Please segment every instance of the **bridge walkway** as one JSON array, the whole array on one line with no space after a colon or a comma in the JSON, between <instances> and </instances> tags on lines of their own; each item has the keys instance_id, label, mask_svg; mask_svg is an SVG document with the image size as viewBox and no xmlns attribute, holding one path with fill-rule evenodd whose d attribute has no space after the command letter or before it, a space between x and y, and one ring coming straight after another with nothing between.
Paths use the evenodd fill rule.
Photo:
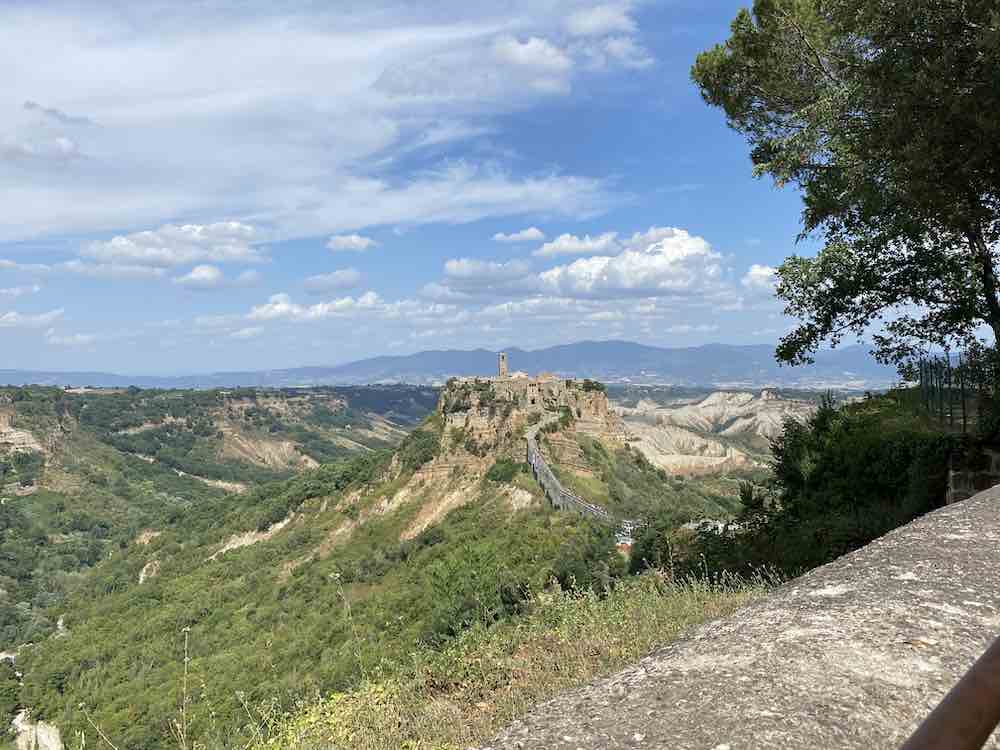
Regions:
<instances>
[{"instance_id":1,"label":"bridge walkway","mask_svg":"<svg viewBox=\"0 0 1000 750\"><path fill-rule=\"evenodd\" d=\"M632 545L635 532L642 526L642 521L631 519L617 519L607 509L589 502L578 495L566 489L559 481L548 465L537 443L537 436L542 429L558 420L560 415L550 413L526 431L526 459L536 480L552 506L557 509L573 512L592 518L600 522L617 527L616 540L620 545Z\"/></svg>"}]
</instances>

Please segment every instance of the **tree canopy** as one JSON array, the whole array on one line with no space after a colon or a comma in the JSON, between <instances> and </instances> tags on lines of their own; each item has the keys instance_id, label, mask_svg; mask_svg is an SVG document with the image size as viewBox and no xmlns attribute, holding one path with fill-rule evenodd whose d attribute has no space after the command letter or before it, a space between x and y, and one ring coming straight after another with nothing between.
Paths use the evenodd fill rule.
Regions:
<instances>
[{"instance_id":1,"label":"tree canopy","mask_svg":"<svg viewBox=\"0 0 1000 750\"><path fill-rule=\"evenodd\" d=\"M971 343L985 324L1000 342L997 257L1000 223L1000 16L995 0L755 0L752 10L741 10L732 23L730 39L699 55L691 73L706 102L724 109L730 126L747 137L756 175L770 174L778 185L795 184L803 191L803 235L821 234L826 244L815 257L789 256L778 271L777 293L800 324L780 341L777 358L792 363L807 362L820 346L874 330L875 354L884 361L904 363L928 345L951 347Z\"/></svg>"}]
</instances>

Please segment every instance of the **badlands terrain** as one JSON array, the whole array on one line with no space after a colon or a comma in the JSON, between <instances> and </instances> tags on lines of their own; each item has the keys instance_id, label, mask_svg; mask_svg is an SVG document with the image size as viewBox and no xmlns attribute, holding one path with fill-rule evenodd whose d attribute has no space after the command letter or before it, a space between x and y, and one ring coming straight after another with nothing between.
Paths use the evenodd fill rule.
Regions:
<instances>
[{"instance_id":1,"label":"badlands terrain","mask_svg":"<svg viewBox=\"0 0 1000 750\"><path fill-rule=\"evenodd\" d=\"M696 476L762 468L769 459L769 441L779 434L786 419L803 420L815 411L820 396L811 392L785 392L765 389L758 391L701 391L652 386L613 389L611 395L616 413L622 418L629 444L640 452L654 465L673 475Z\"/></svg>"}]
</instances>

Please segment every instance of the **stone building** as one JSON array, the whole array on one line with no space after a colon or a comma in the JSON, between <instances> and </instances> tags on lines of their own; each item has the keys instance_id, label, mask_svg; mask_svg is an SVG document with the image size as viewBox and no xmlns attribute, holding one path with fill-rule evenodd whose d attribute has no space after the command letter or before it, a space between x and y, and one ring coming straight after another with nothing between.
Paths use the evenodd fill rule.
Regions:
<instances>
[{"instance_id":1,"label":"stone building","mask_svg":"<svg viewBox=\"0 0 1000 750\"><path fill-rule=\"evenodd\" d=\"M510 372L508 359L505 352L498 354L497 376L490 378L455 378L442 393L439 409L445 416L449 427L481 430L487 423L497 427L498 417L503 416L517 422L526 418L532 413L569 410L580 431L619 438L623 431L619 418L612 412L604 389L590 381L560 378L551 373L542 373L534 377L522 372Z\"/></svg>"}]
</instances>

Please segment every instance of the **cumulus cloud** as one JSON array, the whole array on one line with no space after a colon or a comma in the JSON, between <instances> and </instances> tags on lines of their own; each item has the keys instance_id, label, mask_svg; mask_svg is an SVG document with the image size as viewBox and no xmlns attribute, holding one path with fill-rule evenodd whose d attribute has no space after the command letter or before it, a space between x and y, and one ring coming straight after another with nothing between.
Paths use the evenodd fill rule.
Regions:
<instances>
[{"instance_id":1,"label":"cumulus cloud","mask_svg":"<svg viewBox=\"0 0 1000 750\"><path fill-rule=\"evenodd\" d=\"M572 60L565 52L549 41L534 35L523 42L513 37L502 37L497 39L494 44L494 52L497 59L503 62L559 73L568 71L572 66Z\"/></svg>"},{"instance_id":2,"label":"cumulus cloud","mask_svg":"<svg viewBox=\"0 0 1000 750\"><path fill-rule=\"evenodd\" d=\"M536 227L533 226L511 234L498 233L493 236L494 241L505 243L517 243L533 241L540 241L544 240L546 236L544 232Z\"/></svg>"},{"instance_id":3,"label":"cumulus cloud","mask_svg":"<svg viewBox=\"0 0 1000 750\"><path fill-rule=\"evenodd\" d=\"M671 236L664 238L642 250L629 249L615 256L597 256L578 260L568 265L558 266L539 274L539 282L542 289L556 295L570 297L681 296L721 291L724 273L723 258L703 238L691 235L683 230L674 230Z\"/></svg>"},{"instance_id":4,"label":"cumulus cloud","mask_svg":"<svg viewBox=\"0 0 1000 750\"><path fill-rule=\"evenodd\" d=\"M637 29L635 22L630 16L628 6L624 4L606 4L579 10L569 15L566 20L566 27L570 34L577 36L600 36L615 33L633 34Z\"/></svg>"},{"instance_id":5,"label":"cumulus cloud","mask_svg":"<svg viewBox=\"0 0 1000 750\"><path fill-rule=\"evenodd\" d=\"M592 254L617 250L619 246L616 232L608 232L592 238L589 234L581 237L570 234L564 234L552 241L545 244L533 254L542 257L571 254Z\"/></svg>"},{"instance_id":6,"label":"cumulus cloud","mask_svg":"<svg viewBox=\"0 0 1000 750\"><path fill-rule=\"evenodd\" d=\"M644 232L636 232L629 238L623 242L624 249L641 250L661 240L671 238L681 233L688 234L683 230L672 227L663 227L653 226Z\"/></svg>"},{"instance_id":7,"label":"cumulus cloud","mask_svg":"<svg viewBox=\"0 0 1000 750\"><path fill-rule=\"evenodd\" d=\"M187 274L174 278L174 283L194 290L206 291L238 286L250 286L259 283L261 276L258 271L251 269L242 272L234 278L227 278L221 269L215 266L204 264L196 266Z\"/></svg>"},{"instance_id":8,"label":"cumulus cloud","mask_svg":"<svg viewBox=\"0 0 1000 750\"><path fill-rule=\"evenodd\" d=\"M431 282L423 286L420 291L420 296L427 299L444 302L453 301L463 301L472 299L472 295L466 292L459 291L446 285L435 282Z\"/></svg>"},{"instance_id":9,"label":"cumulus cloud","mask_svg":"<svg viewBox=\"0 0 1000 750\"><path fill-rule=\"evenodd\" d=\"M632 37L618 36L595 41L589 41L578 46L578 52L585 61L586 66L591 70L602 71L621 68L633 70L640 70L650 67L655 61L648 51L643 47Z\"/></svg>"},{"instance_id":10,"label":"cumulus cloud","mask_svg":"<svg viewBox=\"0 0 1000 750\"><path fill-rule=\"evenodd\" d=\"M530 264L520 260L504 262L487 261L467 258L449 259L445 265L445 286L450 292L446 294L438 287L424 288L425 296L430 296L429 292L441 300L448 299L451 294L468 296L475 295L490 295L500 293L522 293L534 287Z\"/></svg>"},{"instance_id":11,"label":"cumulus cloud","mask_svg":"<svg viewBox=\"0 0 1000 750\"><path fill-rule=\"evenodd\" d=\"M355 234L350 234L346 235L337 235L330 238L326 246L330 250L335 252L342 251L364 252L378 246L377 242L371 238Z\"/></svg>"},{"instance_id":12,"label":"cumulus cloud","mask_svg":"<svg viewBox=\"0 0 1000 750\"><path fill-rule=\"evenodd\" d=\"M4 313L0 313L0 328L41 328L49 326L64 315L64 309L56 309L45 313L37 314L25 314L15 311L11 311Z\"/></svg>"},{"instance_id":13,"label":"cumulus cloud","mask_svg":"<svg viewBox=\"0 0 1000 750\"><path fill-rule=\"evenodd\" d=\"M34 285L21 286L6 288L0 288L0 297L17 298L23 296L37 293L41 291L41 286L36 284Z\"/></svg>"},{"instance_id":14,"label":"cumulus cloud","mask_svg":"<svg viewBox=\"0 0 1000 750\"><path fill-rule=\"evenodd\" d=\"M773 294L777 280L776 275L776 269L768 265L752 264L746 274L742 277L741 282L742 286L751 292L765 294Z\"/></svg>"},{"instance_id":15,"label":"cumulus cloud","mask_svg":"<svg viewBox=\"0 0 1000 750\"><path fill-rule=\"evenodd\" d=\"M592 237L588 234L581 237L567 233L543 245L533 253L537 256L544 257L562 255L581 255L605 253L618 253L624 250L640 251L661 240L674 237L680 232L686 236L687 232L671 227L660 227L654 226L643 232L635 232L631 237L620 239L617 232L608 232Z\"/></svg>"},{"instance_id":16,"label":"cumulus cloud","mask_svg":"<svg viewBox=\"0 0 1000 750\"><path fill-rule=\"evenodd\" d=\"M362 279L361 273L354 268L338 270L330 273L312 276L306 279L304 286L307 292L314 294L357 287Z\"/></svg>"},{"instance_id":17,"label":"cumulus cloud","mask_svg":"<svg viewBox=\"0 0 1000 750\"><path fill-rule=\"evenodd\" d=\"M187 274L183 276L175 278L174 282L180 285L195 289L214 289L219 287L224 283L225 279L224 275L219 268L211 265L200 265L195 267Z\"/></svg>"},{"instance_id":18,"label":"cumulus cloud","mask_svg":"<svg viewBox=\"0 0 1000 750\"><path fill-rule=\"evenodd\" d=\"M369 291L357 298L349 296L327 302L323 302L312 305L301 305L293 302L289 294L282 293L271 296L266 304L255 306L248 316L251 320L262 321L287 320L300 322L305 321L313 321L352 314L357 312L376 308L382 302L375 292Z\"/></svg>"},{"instance_id":19,"label":"cumulus cloud","mask_svg":"<svg viewBox=\"0 0 1000 750\"><path fill-rule=\"evenodd\" d=\"M169 267L202 262L221 263L231 262L254 263L264 262L268 259L251 243L258 239L255 227L234 220L204 225L165 225L156 230L149 230L114 237L110 240L89 243L81 251L81 256L107 263L124 263L140 266Z\"/></svg>"},{"instance_id":20,"label":"cumulus cloud","mask_svg":"<svg viewBox=\"0 0 1000 750\"><path fill-rule=\"evenodd\" d=\"M49 328L45 334L45 341L50 345L59 347L72 348L91 346L98 341L100 337L95 334L84 334L80 333L68 334L60 334L53 328Z\"/></svg>"}]
</instances>

